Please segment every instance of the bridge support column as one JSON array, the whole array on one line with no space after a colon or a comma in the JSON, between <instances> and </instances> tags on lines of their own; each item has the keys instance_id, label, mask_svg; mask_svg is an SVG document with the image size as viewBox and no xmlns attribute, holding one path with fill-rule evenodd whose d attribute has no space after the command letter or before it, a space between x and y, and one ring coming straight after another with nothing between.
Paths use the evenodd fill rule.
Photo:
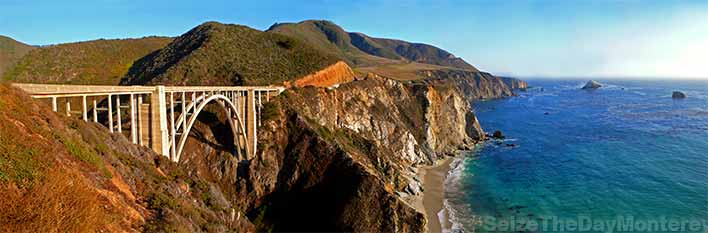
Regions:
<instances>
[{"instance_id":1,"label":"bridge support column","mask_svg":"<svg viewBox=\"0 0 708 233\"><path fill-rule=\"evenodd\" d=\"M153 150L159 154L166 156L169 154L169 145L167 125L167 116L165 92L165 86L156 86L155 89L151 95L150 108L151 146Z\"/></svg>"},{"instance_id":2,"label":"bridge support column","mask_svg":"<svg viewBox=\"0 0 708 233\"><path fill-rule=\"evenodd\" d=\"M255 156L257 147L257 122L256 117L257 113L256 104L256 95L255 90L251 89L247 91L245 100L246 104L245 105L246 109L243 115L247 119L245 120L246 126L246 134L247 146L246 150L247 156L247 160Z\"/></svg>"}]
</instances>

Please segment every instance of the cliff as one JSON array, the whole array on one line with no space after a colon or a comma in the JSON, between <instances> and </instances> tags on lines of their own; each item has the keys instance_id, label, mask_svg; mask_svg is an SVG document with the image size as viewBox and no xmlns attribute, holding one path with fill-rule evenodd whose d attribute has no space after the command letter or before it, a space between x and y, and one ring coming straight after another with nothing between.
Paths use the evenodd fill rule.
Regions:
<instances>
[{"instance_id":1,"label":"cliff","mask_svg":"<svg viewBox=\"0 0 708 233\"><path fill-rule=\"evenodd\" d=\"M522 80L516 78L506 77L500 77L509 88L521 90L526 90L528 87L528 83Z\"/></svg>"},{"instance_id":2,"label":"cliff","mask_svg":"<svg viewBox=\"0 0 708 233\"><path fill-rule=\"evenodd\" d=\"M419 71L419 74L428 77L424 82L431 83L454 83L469 100L488 99L500 98L514 96L513 91L526 89L528 85L525 81L519 79L502 77L498 77L485 72L474 72L459 70L445 69L447 70L425 70Z\"/></svg>"},{"instance_id":3,"label":"cliff","mask_svg":"<svg viewBox=\"0 0 708 233\"><path fill-rule=\"evenodd\" d=\"M453 154L462 149L471 149L475 143L484 138L484 133L471 110L472 95L467 95L461 89L505 87L501 90L484 94L486 98L503 97L510 88L497 78L482 79L474 84L443 79L432 81L401 82L369 73L366 77L342 84L335 88L295 87L285 92L266 105L263 125L259 129L259 152L254 159L239 161L231 153L229 142L230 133L223 124L223 116L218 112L201 118L194 134L199 136L189 139L180 166L227 191L226 199L246 213L259 231L291 231L420 232L425 231L426 218L410 205L419 196L422 190L416 167L422 164L430 164L439 159Z\"/></svg>"}]
</instances>

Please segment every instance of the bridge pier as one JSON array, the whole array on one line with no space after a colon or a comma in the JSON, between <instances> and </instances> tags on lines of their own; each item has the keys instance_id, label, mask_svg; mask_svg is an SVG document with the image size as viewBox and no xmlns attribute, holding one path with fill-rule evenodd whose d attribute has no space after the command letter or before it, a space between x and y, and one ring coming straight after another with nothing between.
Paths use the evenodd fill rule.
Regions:
<instances>
[{"instance_id":1,"label":"bridge pier","mask_svg":"<svg viewBox=\"0 0 708 233\"><path fill-rule=\"evenodd\" d=\"M150 108L151 136L150 134L151 142L151 148L157 153L165 156L169 156L169 142L167 126L167 113L166 109L165 86L156 86L155 90L150 96Z\"/></svg>"},{"instance_id":2,"label":"bridge pier","mask_svg":"<svg viewBox=\"0 0 708 233\"><path fill-rule=\"evenodd\" d=\"M257 145L257 135L256 137L257 121L256 119L257 115L257 108L255 99L255 90L251 89L247 91L245 100L246 104L246 110L243 115L245 116L246 130L246 140L248 141L246 150L247 158L245 159L250 159L250 157L256 153Z\"/></svg>"}]
</instances>

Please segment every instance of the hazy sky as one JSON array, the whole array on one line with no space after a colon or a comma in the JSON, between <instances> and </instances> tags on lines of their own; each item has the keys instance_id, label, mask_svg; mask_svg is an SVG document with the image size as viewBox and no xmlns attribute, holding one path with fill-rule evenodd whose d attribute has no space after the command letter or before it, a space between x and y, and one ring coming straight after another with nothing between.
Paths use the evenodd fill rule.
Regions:
<instances>
[{"instance_id":1,"label":"hazy sky","mask_svg":"<svg viewBox=\"0 0 708 233\"><path fill-rule=\"evenodd\" d=\"M29 44L41 45L104 38L140 37L150 35L176 36L205 21L213 20L228 23L242 24L263 30L275 22L290 22L308 19L329 19L350 31L359 31L377 37L388 37L433 44L460 56L480 69L494 73L527 76L583 77L592 76L669 77L708 77L708 0L690 1L669 0L653 1L632 0L600 1L571 0L545 1L522 0L512 1L481 0L461 1L315 1L250 1L110 0L61 1L49 0L0 0L0 35L6 35Z\"/></svg>"}]
</instances>

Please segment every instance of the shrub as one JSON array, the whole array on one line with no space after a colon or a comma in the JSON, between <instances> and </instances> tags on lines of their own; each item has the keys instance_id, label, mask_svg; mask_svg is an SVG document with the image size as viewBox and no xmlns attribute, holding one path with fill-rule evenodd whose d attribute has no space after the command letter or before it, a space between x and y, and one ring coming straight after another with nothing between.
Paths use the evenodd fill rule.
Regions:
<instances>
[{"instance_id":1,"label":"shrub","mask_svg":"<svg viewBox=\"0 0 708 233\"><path fill-rule=\"evenodd\" d=\"M274 101L272 102L267 102L263 104L263 110L261 113L261 119L263 122L267 122L271 120L273 120L277 118L279 114L279 104Z\"/></svg>"},{"instance_id":2,"label":"shrub","mask_svg":"<svg viewBox=\"0 0 708 233\"><path fill-rule=\"evenodd\" d=\"M154 193L150 193L147 200L148 208L154 210L160 211L166 209L174 209L178 206L177 205L176 201L171 197L167 195L160 192L152 192Z\"/></svg>"}]
</instances>

